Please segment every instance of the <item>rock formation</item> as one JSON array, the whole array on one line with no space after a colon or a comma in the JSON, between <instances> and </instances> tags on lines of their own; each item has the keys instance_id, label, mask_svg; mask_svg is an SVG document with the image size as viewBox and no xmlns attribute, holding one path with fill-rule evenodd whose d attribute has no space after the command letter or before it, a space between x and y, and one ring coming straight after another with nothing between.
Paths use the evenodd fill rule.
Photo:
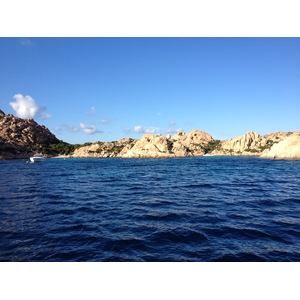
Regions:
<instances>
[{"instance_id":1,"label":"rock formation","mask_svg":"<svg viewBox=\"0 0 300 300\"><path fill-rule=\"evenodd\" d=\"M262 157L268 158L283 159L299 159L300 157L300 134L296 135L292 135L287 137L287 138L276 144L274 144L270 150L265 152L260 156Z\"/></svg>"},{"instance_id":2,"label":"rock formation","mask_svg":"<svg viewBox=\"0 0 300 300\"><path fill-rule=\"evenodd\" d=\"M76 149L72 155L72 157L92 157L96 158L105 157L119 157L120 152L124 151L124 149L129 149L133 146L136 141L136 140L129 138L125 138L120 140L112 142L103 142L87 143L81 147L77 149Z\"/></svg>"},{"instance_id":3,"label":"rock formation","mask_svg":"<svg viewBox=\"0 0 300 300\"><path fill-rule=\"evenodd\" d=\"M28 158L30 154L32 154L33 149L37 148L41 145L48 145L52 143L58 143L59 141L46 127L37 123L32 119L27 119L27 120L16 117L10 114L6 114L0 109L0 159L24 158Z\"/></svg>"},{"instance_id":4,"label":"rock formation","mask_svg":"<svg viewBox=\"0 0 300 300\"><path fill-rule=\"evenodd\" d=\"M268 134L261 136L255 132L247 132L246 134L237 137L226 141L222 141L219 149L212 151L212 155L227 155L260 156L264 153L266 153L276 144L284 140L291 135L296 135L299 133L283 132L277 132Z\"/></svg>"},{"instance_id":5,"label":"rock formation","mask_svg":"<svg viewBox=\"0 0 300 300\"><path fill-rule=\"evenodd\" d=\"M156 135L152 134L146 134L139 140L134 140L129 138L120 140L115 142L98 142L90 144L75 150L72 156L75 157L112 157L135 158L160 158L171 157L194 156L199 156L205 154L205 147L214 140L209 134L199 130L193 130L189 133L181 132L173 136L173 139L170 135L164 136L160 134Z\"/></svg>"},{"instance_id":6,"label":"rock formation","mask_svg":"<svg viewBox=\"0 0 300 300\"><path fill-rule=\"evenodd\" d=\"M161 135L145 134L141 139L137 141L131 149L124 149L120 152L120 156L126 158L134 158L149 157L154 158L171 157L175 157L175 154L171 152L169 139L166 137Z\"/></svg>"},{"instance_id":7,"label":"rock formation","mask_svg":"<svg viewBox=\"0 0 300 300\"><path fill-rule=\"evenodd\" d=\"M200 156L205 153L204 147L210 142L214 139L208 134L202 131L198 130L192 130L190 133L180 132L172 137L170 135L166 136L162 136L161 134L156 135L150 134L146 134L139 140L135 144L131 149L125 149L121 152L119 156L128 158L141 157L161 158L166 157Z\"/></svg>"},{"instance_id":8,"label":"rock formation","mask_svg":"<svg viewBox=\"0 0 300 300\"><path fill-rule=\"evenodd\" d=\"M67 154L72 157L113 157L136 158L161 158L170 157L201 156L205 154L218 155L255 156L269 158L281 158L300 159L300 132L277 132L268 134L261 136L255 132L248 132L241 136L225 141L214 140L212 136L205 132L198 130L193 130L189 133L179 132L172 137L171 135L164 136L160 134L156 135L152 134L145 134L141 139L137 140L126 138L117 141L88 143L78 147L58 140L46 127L37 123L32 119L25 120L14 116L10 114L6 115L0 109L0 159L27 158L35 151L39 150L51 156L61 153Z\"/></svg>"}]
</instances>

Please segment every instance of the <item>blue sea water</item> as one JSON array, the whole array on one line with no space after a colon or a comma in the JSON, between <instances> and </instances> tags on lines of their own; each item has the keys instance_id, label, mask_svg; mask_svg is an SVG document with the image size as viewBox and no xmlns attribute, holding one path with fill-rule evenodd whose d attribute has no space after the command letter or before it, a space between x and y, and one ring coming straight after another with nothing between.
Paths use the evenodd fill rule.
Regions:
<instances>
[{"instance_id":1,"label":"blue sea water","mask_svg":"<svg viewBox=\"0 0 300 300\"><path fill-rule=\"evenodd\" d=\"M158 261L162 262L197 261L300 261L300 160L272 160L247 157L188 157L165 159L120 159L116 158L82 159L49 159L40 163L28 163L24 160L0 161L0 261L98 261Z\"/></svg>"}]
</instances>

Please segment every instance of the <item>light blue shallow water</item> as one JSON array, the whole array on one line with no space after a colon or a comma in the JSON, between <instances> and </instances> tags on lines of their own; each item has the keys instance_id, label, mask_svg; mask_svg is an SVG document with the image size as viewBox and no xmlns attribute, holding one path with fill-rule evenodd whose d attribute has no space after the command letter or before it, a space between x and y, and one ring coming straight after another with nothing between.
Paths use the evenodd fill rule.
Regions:
<instances>
[{"instance_id":1,"label":"light blue shallow water","mask_svg":"<svg viewBox=\"0 0 300 300\"><path fill-rule=\"evenodd\" d=\"M300 161L268 160L244 157L195 157L196 158L160 159L48 159L42 163L28 163L24 160L0 161L0 261L300 261Z\"/></svg>"}]
</instances>

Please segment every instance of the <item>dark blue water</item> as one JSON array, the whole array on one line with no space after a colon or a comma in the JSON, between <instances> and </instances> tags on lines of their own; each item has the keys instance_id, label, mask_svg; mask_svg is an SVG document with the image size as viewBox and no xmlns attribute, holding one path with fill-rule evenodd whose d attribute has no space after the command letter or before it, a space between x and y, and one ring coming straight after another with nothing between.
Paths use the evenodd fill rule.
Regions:
<instances>
[{"instance_id":1,"label":"dark blue water","mask_svg":"<svg viewBox=\"0 0 300 300\"><path fill-rule=\"evenodd\" d=\"M24 160L0 161L0 261L195 261L300 261L300 161L268 160L255 158L227 157L199 157L195 158L161 159L48 159L42 163L28 163Z\"/></svg>"}]
</instances>

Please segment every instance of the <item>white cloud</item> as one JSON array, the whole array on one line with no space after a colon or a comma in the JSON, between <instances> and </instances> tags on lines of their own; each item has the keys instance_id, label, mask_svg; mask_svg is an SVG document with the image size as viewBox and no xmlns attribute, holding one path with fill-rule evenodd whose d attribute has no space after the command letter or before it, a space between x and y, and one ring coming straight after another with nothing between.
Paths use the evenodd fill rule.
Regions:
<instances>
[{"instance_id":1,"label":"white cloud","mask_svg":"<svg viewBox=\"0 0 300 300\"><path fill-rule=\"evenodd\" d=\"M146 128L145 131L145 133L148 133L153 134L157 132L157 129L155 128Z\"/></svg>"},{"instance_id":2,"label":"white cloud","mask_svg":"<svg viewBox=\"0 0 300 300\"><path fill-rule=\"evenodd\" d=\"M85 133L88 134L92 134L99 133L102 132L95 127L97 126L92 125L88 125L81 123L80 122L80 126Z\"/></svg>"},{"instance_id":3,"label":"white cloud","mask_svg":"<svg viewBox=\"0 0 300 300\"><path fill-rule=\"evenodd\" d=\"M46 107L42 107L37 105L37 104L33 98L27 95L28 96L24 96L21 94L15 94L13 98L17 101L13 102L10 102L10 105L16 113L17 116L24 119L32 118L36 118L45 119L52 117L48 114L46 112Z\"/></svg>"},{"instance_id":4,"label":"white cloud","mask_svg":"<svg viewBox=\"0 0 300 300\"><path fill-rule=\"evenodd\" d=\"M180 128L178 129L174 129L170 128L172 129L168 129L167 128L166 133L170 134L174 133L183 132L184 130Z\"/></svg>"},{"instance_id":5,"label":"white cloud","mask_svg":"<svg viewBox=\"0 0 300 300\"><path fill-rule=\"evenodd\" d=\"M140 126L135 126L134 129L135 132L138 133L144 133L145 132L143 128Z\"/></svg>"},{"instance_id":6,"label":"white cloud","mask_svg":"<svg viewBox=\"0 0 300 300\"><path fill-rule=\"evenodd\" d=\"M149 127L150 128L145 128L145 129L141 126L135 126L134 129L135 133L139 133L138 134L142 133L146 133L153 134L157 132L158 130L157 128Z\"/></svg>"},{"instance_id":7,"label":"white cloud","mask_svg":"<svg viewBox=\"0 0 300 300\"><path fill-rule=\"evenodd\" d=\"M101 122L100 123L106 124L111 123L111 120L107 119L103 119L99 121Z\"/></svg>"},{"instance_id":8,"label":"white cloud","mask_svg":"<svg viewBox=\"0 0 300 300\"><path fill-rule=\"evenodd\" d=\"M90 107L92 108L85 114L90 115L95 115L96 113L96 111L94 107Z\"/></svg>"}]
</instances>

